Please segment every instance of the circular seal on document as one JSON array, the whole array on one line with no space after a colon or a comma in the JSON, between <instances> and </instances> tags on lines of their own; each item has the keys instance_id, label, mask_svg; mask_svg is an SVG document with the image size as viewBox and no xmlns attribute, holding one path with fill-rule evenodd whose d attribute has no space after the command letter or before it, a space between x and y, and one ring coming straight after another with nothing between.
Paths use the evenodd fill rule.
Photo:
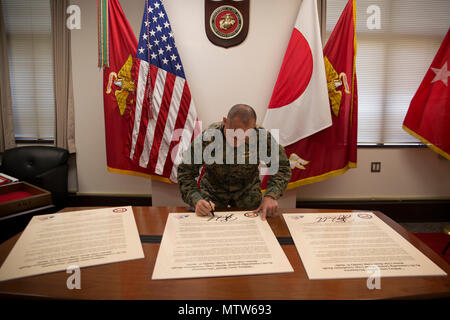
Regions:
<instances>
[{"instance_id":1,"label":"circular seal on document","mask_svg":"<svg viewBox=\"0 0 450 320\"><path fill-rule=\"evenodd\" d=\"M256 212L247 212L243 215L250 218L253 218L258 217L259 214Z\"/></svg>"},{"instance_id":2,"label":"circular seal on document","mask_svg":"<svg viewBox=\"0 0 450 320\"><path fill-rule=\"evenodd\" d=\"M360 218L365 219L372 219L372 215L364 213L363 213L356 215Z\"/></svg>"},{"instance_id":3,"label":"circular seal on document","mask_svg":"<svg viewBox=\"0 0 450 320\"><path fill-rule=\"evenodd\" d=\"M210 17L210 27L213 33L218 37L222 39L231 39L237 36L242 30L244 21L242 13L236 8L232 6L228 5L224 5L217 8L213 11Z\"/></svg>"},{"instance_id":4,"label":"circular seal on document","mask_svg":"<svg viewBox=\"0 0 450 320\"><path fill-rule=\"evenodd\" d=\"M127 211L127 209L125 208L116 208L118 209L114 209L113 212L116 213L122 213Z\"/></svg>"}]
</instances>

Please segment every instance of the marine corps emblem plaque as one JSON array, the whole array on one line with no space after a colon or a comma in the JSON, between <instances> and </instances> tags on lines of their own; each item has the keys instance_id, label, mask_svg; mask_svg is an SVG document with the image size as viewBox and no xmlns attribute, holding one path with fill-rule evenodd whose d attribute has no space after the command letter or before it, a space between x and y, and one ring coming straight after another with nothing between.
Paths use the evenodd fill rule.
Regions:
<instances>
[{"instance_id":1,"label":"marine corps emblem plaque","mask_svg":"<svg viewBox=\"0 0 450 320\"><path fill-rule=\"evenodd\" d=\"M215 45L227 48L238 45L244 41L248 33L249 21L249 0L205 0L205 28L208 39Z\"/></svg>"}]
</instances>

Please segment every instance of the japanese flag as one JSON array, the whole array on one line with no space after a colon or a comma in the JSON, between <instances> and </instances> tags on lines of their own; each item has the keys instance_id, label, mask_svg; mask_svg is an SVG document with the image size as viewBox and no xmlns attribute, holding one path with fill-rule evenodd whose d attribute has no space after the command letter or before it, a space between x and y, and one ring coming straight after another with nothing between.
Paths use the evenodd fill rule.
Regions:
<instances>
[{"instance_id":1,"label":"japanese flag","mask_svg":"<svg viewBox=\"0 0 450 320\"><path fill-rule=\"evenodd\" d=\"M321 39L316 0L303 0L297 18L274 89L263 124L266 129L280 129L280 144L286 146L331 126L332 122L328 94Z\"/></svg>"}]
</instances>

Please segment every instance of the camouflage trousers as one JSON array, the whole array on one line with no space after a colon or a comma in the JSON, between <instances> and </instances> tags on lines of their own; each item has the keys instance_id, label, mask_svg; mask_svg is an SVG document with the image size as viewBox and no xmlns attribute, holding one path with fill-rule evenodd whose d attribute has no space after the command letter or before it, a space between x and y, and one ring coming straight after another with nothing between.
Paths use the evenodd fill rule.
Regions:
<instances>
[{"instance_id":1,"label":"camouflage trousers","mask_svg":"<svg viewBox=\"0 0 450 320\"><path fill-rule=\"evenodd\" d=\"M217 190L213 192L203 188L199 188L203 198L203 199L212 201L215 205L216 208L227 208L228 206L232 208L237 208L247 210L252 210L257 208L260 204L262 200L262 195L259 183L254 185L250 188L248 190L232 193L220 190Z\"/></svg>"}]
</instances>

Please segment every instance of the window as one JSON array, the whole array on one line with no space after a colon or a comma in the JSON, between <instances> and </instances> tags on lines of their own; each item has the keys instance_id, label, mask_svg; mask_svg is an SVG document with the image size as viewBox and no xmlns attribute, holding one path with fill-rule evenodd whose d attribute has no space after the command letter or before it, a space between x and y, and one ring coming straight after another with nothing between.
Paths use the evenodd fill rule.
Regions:
<instances>
[{"instance_id":1,"label":"window","mask_svg":"<svg viewBox=\"0 0 450 320\"><path fill-rule=\"evenodd\" d=\"M420 142L402 130L402 124L412 98L417 90L446 34L449 26L450 0L434 0L430 1L416 0L356 0L357 20L356 34L357 40L357 50L356 71L358 82L359 107L358 114L358 145L370 144L399 145L416 144ZM327 1L326 10L326 41L330 35L348 1L344 0L333 0ZM380 10L380 29L369 29L367 20L374 14L373 8Z\"/></svg>"},{"instance_id":2,"label":"window","mask_svg":"<svg viewBox=\"0 0 450 320\"><path fill-rule=\"evenodd\" d=\"M9 70L10 78L15 135L17 140L55 140L55 114L54 85L51 20L50 0L2 0L2 6L7 36Z\"/></svg>"}]
</instances>

